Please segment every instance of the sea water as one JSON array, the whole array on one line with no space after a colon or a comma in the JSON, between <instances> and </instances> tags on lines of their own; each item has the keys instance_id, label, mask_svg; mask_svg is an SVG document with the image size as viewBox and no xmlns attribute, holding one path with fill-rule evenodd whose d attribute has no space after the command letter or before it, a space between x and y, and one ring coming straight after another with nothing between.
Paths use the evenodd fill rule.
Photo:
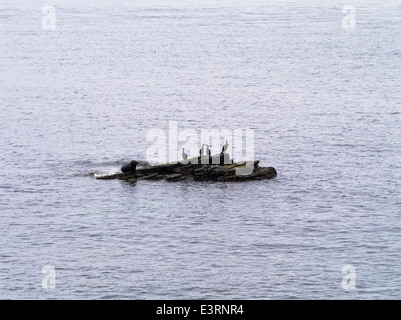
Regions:
<instances>
[{"instance_id":1,"label":"sea water","mask_svg":"<svg viewBox=\"0 0 401 320\"><path fill-rule=\"evenodd\" d=\"M401 4L396 1L353 1L351 7L341 1L135 1L52 1L48 2L3 0L0 4L0 108L1 121L0 184L0 297L4 299L399 299L401 295L401 124ZM227 129L248 129L254 132L255 157L262 166L273 166L279 174L275 179L242 183L142 181L95 180L95 175L118 171L121 165L131 160L146 161L147 151L152 144L146 137L155 128L168 134L169 122L177 122L178 130ZM220 150L222 145L212 144L212 153Z\"/></svg>"}]
</instances>

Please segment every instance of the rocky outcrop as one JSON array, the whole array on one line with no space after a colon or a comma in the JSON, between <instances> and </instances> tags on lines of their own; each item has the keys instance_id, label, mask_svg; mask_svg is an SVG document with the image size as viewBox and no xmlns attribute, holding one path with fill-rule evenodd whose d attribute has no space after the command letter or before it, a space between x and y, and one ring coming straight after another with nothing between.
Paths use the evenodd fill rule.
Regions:
<instances>
[{"instance_id":1,"label":"rocky outcrop","mask_svg":"<svg viewBox=\"0 0 401 320\"><path fill-rule=\"evenodd\" d=\"M133 160L127 164L123 165L120 172L113 174L101 176L97 176L96 179L106 180L109 179L119 179L131 182L139 180L157 180L164 179L171 182L187 180L202 181L240 181L270 179L276 177L278 172L272 167L259 167L259 161L250 161L243 163L235 163L226 155L221 154L212 156L207 159L196 158L190 159L185 163L178 162L152 166L144 166L137 168L138 161Z\"/></svg>"}]
</instances>

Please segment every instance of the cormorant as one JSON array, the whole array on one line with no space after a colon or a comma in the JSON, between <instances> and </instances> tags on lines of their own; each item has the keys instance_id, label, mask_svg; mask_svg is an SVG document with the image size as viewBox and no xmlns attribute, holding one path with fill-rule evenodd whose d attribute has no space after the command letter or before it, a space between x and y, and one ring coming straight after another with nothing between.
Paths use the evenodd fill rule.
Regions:
<instances>
[{"instance_id":1,"label":"cormorant","mask_svg":"<svg viewBox=\"0 0 401 320\"><path fill-rule=\"evenodd\" d=\"M222 153L226 152L228 148L228 144L229 146L227 139L226 142L224 146L222 148Z\"/></svg>"},{"instance_id":2,"label":"cormorant","mask_svg":"<svg viewBox=\"0 0 401 320\"><path fill-rule=\"evenodd\" d=\"M210 157L211 155L211 151L208 144L207 146L206 144L206 155Z\"/></svg>"},{"instance_id":3,"label":"cormorant","mask_svg":"<svg viewBox=\"0 0 401 320\"><path fill-rule=\"evenodd\" d=\"M187 160L187 155L184 151L184 148L182 148L182 156L184 160Z\"/></svg>"},{"instance_id":4,"label":"cormorant","mask_svg":"<svg viewBox=\"0 0 401 320\"><path fill-rule=\"evenodd\" d=\"M201 150L200 148L199 153L200 157L202 157L203 153L203 149L204 145L203 143Z\"/></svg>"}]
</instances>

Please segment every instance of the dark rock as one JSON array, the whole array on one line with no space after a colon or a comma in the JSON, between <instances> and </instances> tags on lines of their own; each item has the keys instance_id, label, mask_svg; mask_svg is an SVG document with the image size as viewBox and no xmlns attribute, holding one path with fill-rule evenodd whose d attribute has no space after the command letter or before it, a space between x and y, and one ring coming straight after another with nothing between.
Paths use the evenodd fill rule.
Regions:
<instances>
[{"instance_id":1,"label":"dark rock","mask_svg":"<svg viewBox=\"0 0 401 320\"><path fill-rule=\"evenodd\" d=\"M242 181L251 180L270 179L277 176L276 170L272 167L259 167L259 160L253 161L234 163L227 153L222 153L209 157L205 156L189 159L188 163L184 164L180 162L136 168L138 162L134 160L126 164L121 167L121 172L110 175L95 177L98 179L120 179L130 182L134 182L138 180L154 180L165 179L168 181L179 181L192 179L198 181Z\"/></svg>"},{"instance_id":2,"label":"dark rock","mask_svg":"<svg viewBox=\"0 0 401 320\"><path fill-rule=\"evenodd\" d=\"M131 162L126 164L121 167L121 170L123 173L128 172L134 172L136 171L136 167L138 163L137 161L133 160Z\"/></svg>"},{"instance_id":3,"label":"dark rock","mask_svg":"<svg viewBox=\"0 0 401 320\"><path fill-rule=\"evenodd\" d=\"M165 177L167 181L180 181L185 179L187 177L180 175L182 174L169 174L171 175L166 175L166 177Z\"/></svg>"}]
</instances>

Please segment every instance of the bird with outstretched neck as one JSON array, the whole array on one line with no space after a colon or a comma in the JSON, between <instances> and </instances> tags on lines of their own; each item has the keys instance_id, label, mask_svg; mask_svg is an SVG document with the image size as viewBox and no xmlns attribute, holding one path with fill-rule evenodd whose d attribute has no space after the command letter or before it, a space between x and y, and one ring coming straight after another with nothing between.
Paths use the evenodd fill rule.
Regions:
<instances>
[{"instance_id":1,"label":"bird with outstretched neck","mask_svg":"<svg viewBox=\"0 0 401 320\"><path fill-rule=\"evenodd\" d=\"M182 148L182 156L183 160L187 160L188 157L184 150L184 148Z\"/></svg>"},{"instance_id":2,"label":"bird with outstretched neck","mask_svg":"<svg viewBox=\"0 0 401 320\"><path fill-rule=\"evenodd\" d=\"M223 145L222 150L221 152L224 153L227 151L228 147L228 144L229 146L227 139L225 145Z\"/></svg>"}]
</instances>

